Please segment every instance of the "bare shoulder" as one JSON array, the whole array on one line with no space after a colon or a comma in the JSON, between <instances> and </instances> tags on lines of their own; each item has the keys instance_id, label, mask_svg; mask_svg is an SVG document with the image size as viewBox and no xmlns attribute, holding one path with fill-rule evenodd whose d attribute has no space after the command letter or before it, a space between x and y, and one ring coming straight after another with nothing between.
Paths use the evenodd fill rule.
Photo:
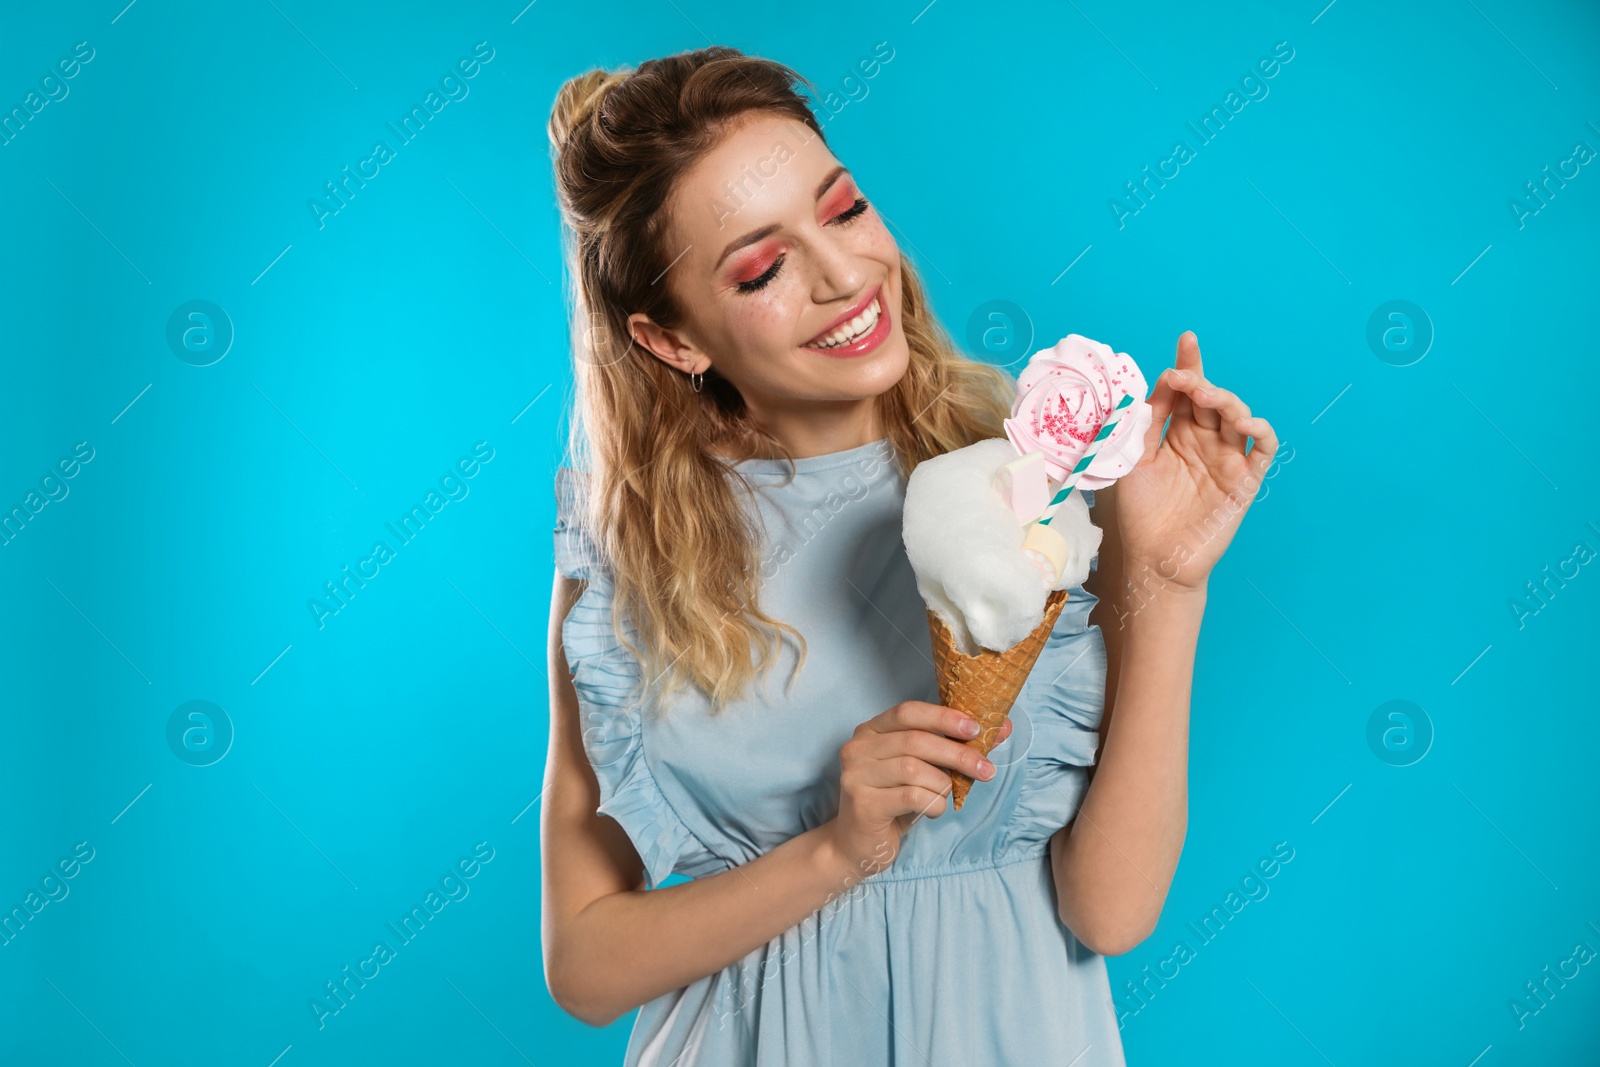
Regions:
<instances>
[{"instance_id":1,"label":"bare shoulder","mask_svg":"<svg viewBox=\"0 0 1600 1067\"><path fill-rule=\"evenodd\" d=\"M557 571L552 588L552 629L556 642L560 637L560 625L586 590L588 585L586 581L566 576Z\"/></svg>"}]
</instances>

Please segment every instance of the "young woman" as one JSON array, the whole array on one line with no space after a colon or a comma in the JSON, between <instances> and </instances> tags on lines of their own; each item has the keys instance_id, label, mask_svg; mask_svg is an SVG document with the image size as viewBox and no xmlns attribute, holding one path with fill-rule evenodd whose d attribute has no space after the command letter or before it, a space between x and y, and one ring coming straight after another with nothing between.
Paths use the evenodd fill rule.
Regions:
<instances>
[{"instance_id":1,"label":"young woman","mask_svg":"<svg viewBox=\"0 0 1600 1067\"><path fill-rule=\"evenodd\" d=\"M558 471L557 572L551 612L551 734L542 817L544 973L554 999L577 1018L602 1026L639 1007L627 1064L1122 1064L1122 1054L1103 956L1129 951L1155 927L1185 836L1189 685L1209 572L1232 537L1277 447L1273 429L1233 394L1208 384L1192 332L1149 397L1155 414L1140 464L1113 489L1084 494L1105 534L1095 573L1071 597L1013 711L1009 738L986 759L964 746L966 717L938 703L926 614L899 536L904 479L919 461L1002 433L1015 385L1003 372L957 353L931 312L916 273L851 175L831 153L791 69L725 48L705 48L614 73L590 71L561 88L549 125L573 282L576 406L569 464ZM978 780L962 811L947 810L948 767Z\"/></svg>"}]
</instances>

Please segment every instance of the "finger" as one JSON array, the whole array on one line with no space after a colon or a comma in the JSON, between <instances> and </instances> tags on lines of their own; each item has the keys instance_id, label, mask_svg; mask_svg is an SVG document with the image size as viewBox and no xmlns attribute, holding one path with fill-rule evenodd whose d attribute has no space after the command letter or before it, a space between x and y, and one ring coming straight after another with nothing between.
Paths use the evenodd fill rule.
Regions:
<instances>
[{"instance_id":1,"label":"finger","mask_svg":"<svg viewBox=\"0 0 1600 1067\"><path fill-rule=\"evenodd\" d=\"M857 784L877 789L891 789L903 786L916 786L937 792L950 788L950 777L948 771L914 756L903 754L889 758L874 760L861 767L856 778Z\"/></svg>"},{"instance_id":2,"label":"finger","mask_svg":"<svg viewBox=\"0 0 1600 1067\"><path fill-rule=\"evenodd\" d=\"M1203 378L1199 378L1187 393L1194 407L1194 417L1196 424L1206 429L1215 431L1220 429L1221 419L1212 402L1215 396L1216 388Z\"/></svg>"},{"instance_id":3,"label":"finger","mask_svg":"<svg viewBox=\"0 0 1600 1067\"><path fill-rule=\"evenodd\" d=\"M1197 378L1204 380L1204 370L1197 338L1193 331L1185 331L1178 340L1175 364L1178 369L1189 371Z\"/></svg>"},{"instance_id":4,"label":"finger","mask_svg":"<svg viewBox=\"0 0 1600 1067\"><path fill-rule=\"evenodd\" d=\"M1178 371L1185 372L1183 380L1199 384L1205 383L1204 369L1197 338L1193 331L1185 331L1178 340L1175 366ZM1213 415L1194 406L1192 392L1188 392L1187 398L1176 401L1174 414L1182 418L1193 419L1197 425L1214 430L1219 427Z\"/></svg>"},{"instance_id":5,"label":"finger","mask_svg":"<svg viewBox=\"0 0 1600 1067\"><path fill-rule=\"evenodd\" d=\"M1152 409L1151 421L1145 437L1143 454L1141 460L1153 456L1160 444L1167 420L1171 416L1178 394L1171 381L1173 370L1169 368L1162 372L1153 391L1147 401Z\"/></svg>"},{"instance_id":6,"label":"finger","mask_svg":"<svg viewBox=\"0 0 1600 1067\"><path fill-rule=\"evenodd\" d=\"M880 734L906 730L924 730L966 740L976 736L980 732L973 718L953 708L924 701L908 700L896 705L862 725L867 731Z\"/></svg>"},{"instance_id":7,"label":"finger","mask_svg":"<svg viewBox=\"0 0 1600 1067\"><path fill-rule=\"evenodd\" d=\"M1188 372L1174 369L1171 378L1173 382L1173 426L1178 426L1179 422L1195 422L1195 405L1189 397L1189 390L1194 388L1194 379L1190 378Z\"/></svg>"},{"instance_id":8,"label":"finger","mask_svg":"<svg viewBox=\"0 0 1600 1067\"><path fill-rule=\"evenodd\" d=\"M1241 430L1254 438L1254 443L1248 455L1252 468L1259 477L1263 477L1273 461L1279 446L1279 441L1273 426L1263 417L1250 417L1241 424Z\"/></svg>"},{"instance_id":9,"label":"finger","mask_svg":"<svg viewBox=\"0 0 1600 1067\"><path fill-rule=\"evenodd\" d=\"M1003 742L1009 737L1013 730L1013 720L1008 716L1005 720L997 736L995 744L998 745Z\"/></svg>"},{"instance_id":10,"label":"finger","mask_svg":"<svg viewBox=\"0 0 1600 1067\"><path fill-rule=\"evenodd\" d=\"M868 784L885 785L892 783L883 776L898 773L906 775L900 780L915 781L913 774L916 770L909 761L936 768L961 772L977 780L990 781L996 772L993 765L974 744L965 744L922 729L888 733L868 740L863 752L868 758L866 769ZM887 770L872 765L888 766Z\"/></svg>"},{"instance_id":11,"label":"finger","mask_svg":"<svg viewBox=\"0 0 1600 1067\"><path fill-rule=\"evenodd\" d=\"M1238 424L1241 419L1250 417L1249 407L1235 394L1228 390L1212 385L1205 385L1195 391L1194 402L1205 410L1210 417L1218 420L1222 440L1224 444L1243 453L1246 435L1241 433Z\"/></svg>"},{"instance_id":12,"label":"finger","mask_svg":"<svg viewBox=\"0 0 1600 1067\"><path fill-rule=\"evenodd\" d=\"M949 772L913 757L899 757L895 759L876 761L863 769L857 779L858 787L864 786L871 790L891 790L907 787L913 787L937 793L947 792L953 786Z\"/></svg>"},{"instance_id":13,"label":"finger","mask_svg":"<svg viewBox=\"0 0 1600 1067\"><path fill-rule=\"evenodd\" d=\"M1174 368L1164 375L1170 382L1175 393L1172 410L1174 426L1183 421L1196 421L1196 411L1190 393L1204 381L1194 376L1192 371L1178 368Z\"/></svg>"},{"instance_id":14,"label":"finger","mask_svg":"<svg viewBox=\"0 0 1600 1067\"><path fill-rule=\"evenodd\" d=\"M906 804L908 809L895 816L903 834L921 817L937 818L947 810L947 799L950 789L949 779L944 792L928 795L928 791L906 786L907 789L917 789L917 792L905 792L901 797L891 797L890 802L896 806ZM908 807L924 796L928 798L915 808Z\"/></svg>"}]
</instances>

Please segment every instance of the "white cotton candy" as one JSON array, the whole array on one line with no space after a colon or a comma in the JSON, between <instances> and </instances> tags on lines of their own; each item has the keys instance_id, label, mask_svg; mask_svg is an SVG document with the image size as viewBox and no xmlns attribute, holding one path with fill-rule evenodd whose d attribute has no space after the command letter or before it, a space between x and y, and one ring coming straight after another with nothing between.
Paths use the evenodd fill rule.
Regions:
<instances>
[{"instance_id":1,"label":"white cotton candy","mask_svg":"<svg viewBox=\"0 0 1600 1067\"><path fill-rule=\"evenodd\" d=\"M1056 512L1050 523L1050 528L1057 531L1068 543L1070 551L1060 579L1053 585L1054 589L1069 589L1081 586L1090 574L1092 560L1101 545L1103 532L1090 518L1089 507L1081 493L1075 490Z\"/></svg>"},{"instance_id":2,"label":"white cotton candy","mask_svg":"<svg viewBox=\"0 0 1600 1067\"><path fill-rule=\"evenodd\" d=\"M950 626L959 647L968 654L977 654L978 646L998 652L1008 651L1041 622L1047 593L1041 569L1022 552L1025 529L992 483L997 470L1018 457L1014 446L1006 438L994 438L921 462L906 485L902 535L923 601ZM1052 517L1050 527L1064 536L1072 551L1053 589L1080 587L1090 572L1090 561L1100 546L1102 531L1091 522L1082 494L1074 492Z\"/></svg>"}]
</instances>

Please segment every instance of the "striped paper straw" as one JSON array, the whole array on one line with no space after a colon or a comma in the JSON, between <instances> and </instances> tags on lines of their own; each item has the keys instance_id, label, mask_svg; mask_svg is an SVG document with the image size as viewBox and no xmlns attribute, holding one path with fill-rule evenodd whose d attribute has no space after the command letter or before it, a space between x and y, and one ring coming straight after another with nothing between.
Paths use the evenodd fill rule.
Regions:
<instances>
[{"instance_id":1,"label":"striped paper straw","mask_svg":"<svg viewBox=\"0 0 1600 1067\"><path fill-rule=\"evenodd\" d=\"M1130 393L1123 396L1089 445L1086 451L1047 506L1041 518L1037 520L1041 525L1048 525L1061 504L1069 497L1083 473L1091 463L1103 443L1114 430L1122 415L1134 401L1135 397Z\"/></svg>"}]
</instances>

